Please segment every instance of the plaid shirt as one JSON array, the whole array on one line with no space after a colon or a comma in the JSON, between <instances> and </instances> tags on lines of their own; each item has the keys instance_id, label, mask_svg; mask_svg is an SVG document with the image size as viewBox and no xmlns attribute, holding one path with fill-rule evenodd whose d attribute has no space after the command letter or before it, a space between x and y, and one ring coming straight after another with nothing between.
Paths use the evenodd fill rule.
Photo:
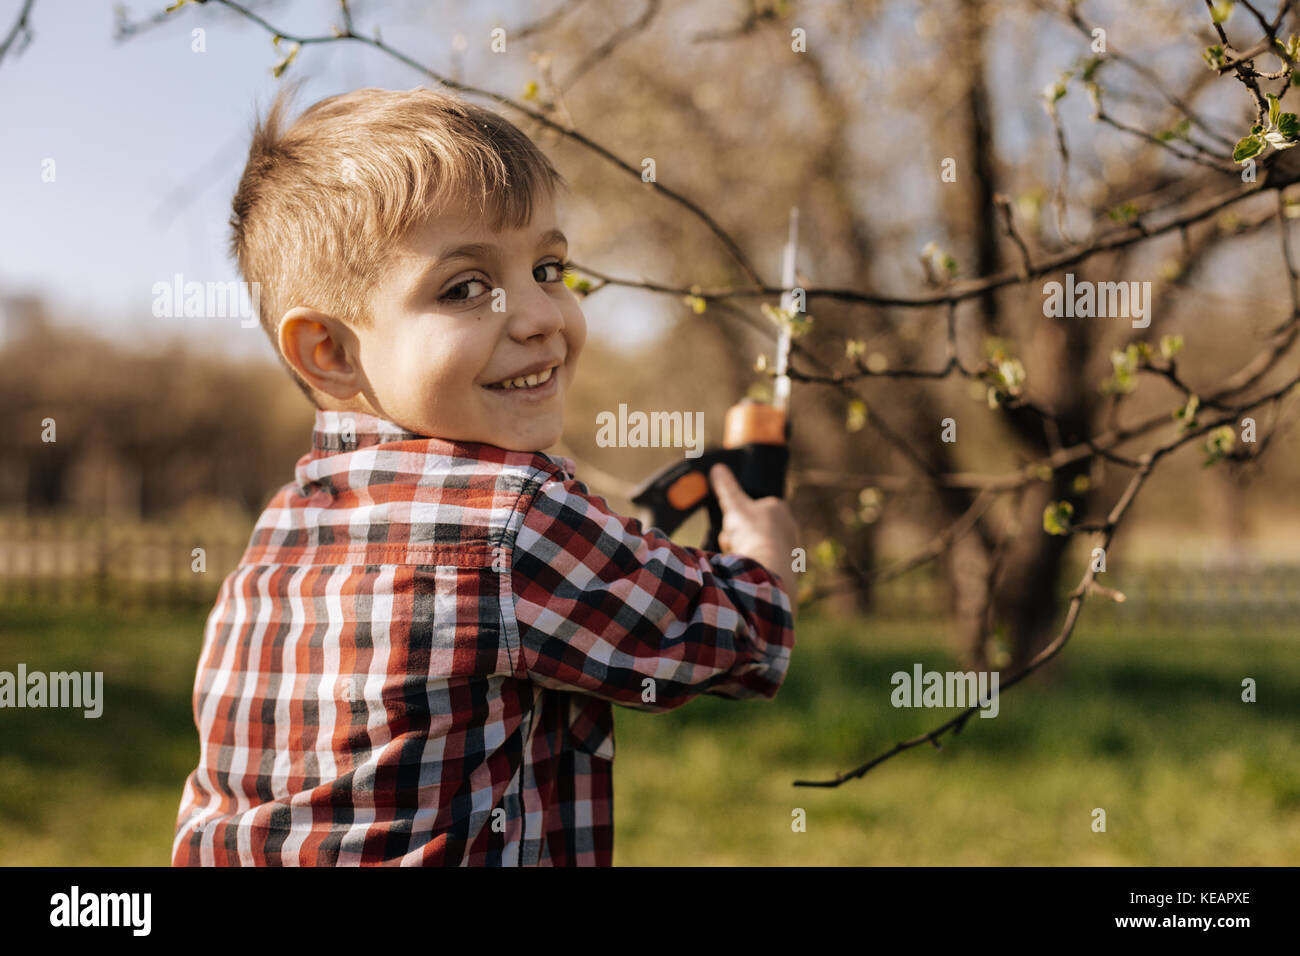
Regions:
<instances>
[{"instance_id":1,"label":"plaid shirt","mask_svg":"<svg viewBox=\"0 0 1300 956\"><path fill-rule=\"evenodd\" d=\"M318 411L312 449L260 517L239 567L226 578L206 626L193 695L202 754L184 789L173 848L173 865L611 864L613 703L654 711L672 710L700 692L733 698L774 696L785 676L794 639L789 599L777 580L753 559L679 546L633 519L618 516L574 478L571 459L419 436L371 415Z\"/></svg>"}]
</instances>

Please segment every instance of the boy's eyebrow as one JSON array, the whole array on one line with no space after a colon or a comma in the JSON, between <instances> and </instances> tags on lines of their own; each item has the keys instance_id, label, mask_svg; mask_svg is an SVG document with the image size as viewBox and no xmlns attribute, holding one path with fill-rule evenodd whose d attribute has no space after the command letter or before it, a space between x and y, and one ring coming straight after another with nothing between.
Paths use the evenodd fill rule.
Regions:
<instances>
[{"instance_id":1,"label":"boy's eyebrow","mask_svg":"<svg viewBox=\"0 0 1300 956\"><path fill-rule=\"evenodd\" d=\"M426 284L451 260L489 257L497 252L498 248L494 243L467 243L442 250L420 273L413 284L412 299L421 294ZM539 238L538 246L542 247L557 244L563 245L567 251L568 244L566 235L558 229L550 229Z\"/></svg>"},{"instance_id":2,"label":"boy's eyebrow","mask_svg":"<svg viewBox=\"0 0 1300 956\"><path fill-rule=\"evenodd\" d=\"M471 243L452 247L442 251L435 260L435 266L439 266L453 259L464 258L479 258L486 257L496 252L498 247L492 243ZM567 237L558 229L551 229L539 238L538 247L556 244L562 244L567 248Z\"/></svg>"},{"instance_id":3,"label":"boy's eyebrow","mask_svg":"<svg viewBox=\"0 0 1300 956\"><path fill-rule=\"evenodd\" d=\"M566 250L568 245L567 238L559 229L551 229L540 238L539 246L544 246L554 244L560 244L565 246Z\"/></svg>"}]
</instances>

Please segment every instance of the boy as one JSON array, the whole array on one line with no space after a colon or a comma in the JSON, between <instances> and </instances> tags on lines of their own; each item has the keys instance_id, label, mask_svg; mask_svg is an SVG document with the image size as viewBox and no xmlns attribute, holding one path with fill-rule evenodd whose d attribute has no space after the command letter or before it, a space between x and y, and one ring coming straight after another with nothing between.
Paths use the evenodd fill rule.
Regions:
<instances>
[{"instance_id":1,"label":"boy","mask_svg":"<svg viewBox=\"0 0 1300 956\"><path fill-rule=\"evenodd\" d=\"M498 115L438 92L367 89L318 102L286 129L283 95L257 129L234 202L233 249L246 282L260 284L261 319L287 369L317 407L312 450L263 512L239 567L225 580L205 631L193 698L202 756L186 782L173 849L174 865L605 864L612 862L612 703L663 712L702 692L736 698L775 695L787 670L795 623L787 587L795 525L784 502L749 499L726 468L711 476L725 514L722 555L688 548L617 514L573 477L573 462L541 453L561 437L563 402L585 340L585 319L564 281L567 247L555 220L554 197L563 180L525 135Z\"/></svg>"}]
</instances>

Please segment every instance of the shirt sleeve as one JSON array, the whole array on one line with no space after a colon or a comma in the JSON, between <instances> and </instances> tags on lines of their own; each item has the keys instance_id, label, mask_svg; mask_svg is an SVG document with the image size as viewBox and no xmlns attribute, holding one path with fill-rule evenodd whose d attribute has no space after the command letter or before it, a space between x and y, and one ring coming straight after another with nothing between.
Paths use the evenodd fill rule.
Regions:
<instances>
[{"instance_id":1,"label":"shirt sleeve","mask_svg":"<svg viewBox=\"0 0 1300 956\"><path fill-rule=\"evenodd\" d=\"M552 477L540 487L524 517L514 543L511 569L515 611L521 651L516 673L549 688L583 693L627 706L654 711L669 711L702 692L730 698L774 697L785 677L794 640L790 600L776 577L750 558L680 546L655 529L645 530L637 519L619 516L577 480Z\"/></svg>"}]
</instances>

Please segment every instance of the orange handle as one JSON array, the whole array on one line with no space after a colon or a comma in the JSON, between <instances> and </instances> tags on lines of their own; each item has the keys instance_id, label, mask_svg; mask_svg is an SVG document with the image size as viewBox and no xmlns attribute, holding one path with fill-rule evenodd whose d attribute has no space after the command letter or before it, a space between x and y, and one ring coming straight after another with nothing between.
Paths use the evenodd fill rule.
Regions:
<instances>
[{"instance_id":1,"label":"orange handle","mask_svg":"<svg viewBox=\"0 0 1300 956\"><path fill-rule=\"evenodd\" d=\"M724 421L724 448L738 448L749 444L786 445L786 414L771 404L746 399L732 406L727 412Z\"/></svg>"}]
</instances>

